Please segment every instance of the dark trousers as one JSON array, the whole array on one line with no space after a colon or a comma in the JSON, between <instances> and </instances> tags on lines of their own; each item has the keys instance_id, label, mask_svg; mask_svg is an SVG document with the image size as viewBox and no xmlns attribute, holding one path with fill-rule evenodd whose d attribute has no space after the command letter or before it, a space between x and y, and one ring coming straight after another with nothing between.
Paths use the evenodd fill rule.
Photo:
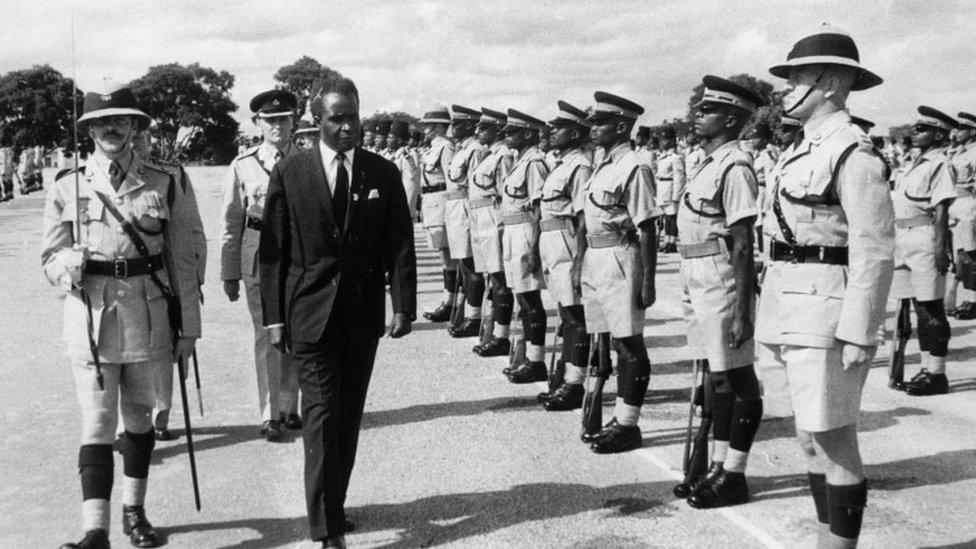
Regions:
<instances>
[{"instance_id":1,"label":"dark trousers","mask_svg":"<svg viewBox=\"0 0 976 549\"><path fill-rule=\"evenodd\" d=\"M363 410L378 343L378 338L362 335L363 331L350 328L336 315L329 322L321 339L314 343L293 342L293 359L297 366L302 398L303 432L305 455L304 473L307 509L311 538L315 541L344 533L344 504L351 474L354 465Z\"/></svg>"}]
</instances>

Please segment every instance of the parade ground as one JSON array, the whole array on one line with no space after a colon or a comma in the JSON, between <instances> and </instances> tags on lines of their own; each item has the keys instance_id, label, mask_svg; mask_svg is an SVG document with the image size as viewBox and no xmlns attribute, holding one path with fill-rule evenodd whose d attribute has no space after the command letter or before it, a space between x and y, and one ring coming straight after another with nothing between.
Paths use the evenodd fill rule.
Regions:
<instances>
[{"instance_id":1,"label":"parade ground","mask_svg":"<svg viewBox=\"0 0 976 549\"><path fill-rule=\"evenodd\" d=\"M816 525L804 466L789 417L764 421L749 461L750 503L720 510L700 511L670 493L680 475L691 373L677 279L678 256L670 253L659 260L656 304L647 311L644 335L654 371L640 421L644 448L620 455L598 456L579 441L579 412L546 413L535 401L544 384L512 386L501 373L505 358L483 359L470 352L475 339L450 339L443 325L419 320L405 339L381 341L365 414L358 459L345 508L357 529L346 537L352 548L450 547L523 548L754 547L804 547L814 543ZM277 444L260 437L250 318L243 299L231 304L223 294L219 274L220 186L226 167L190 168L209 244L202 338L198 344L204 415L200 417L191 378L189 395L203 510L194 509L182 413L177 395L171 422L179 439L157 443L149 478L147 515L173 548L231 548L314 547L307 538L301 433L292 432ZM54 547L80 532L78 446L80 423L73 379L63 352L60 290L49 285L40 269L43 192L0 205L0 451L0 548ZM861 547L976 548L976 321L952 321L948 396L914 397L887 388L887 346L881 347L867 382L858 429L870 490ZM441 299L440 262L416 228L420 309L432 309ZM111 540L116 548L130 546L120 527L121 459L117 459ZM907 350L906 378L917 372L918 347L913 339ZM549 311L550 346L555 322L555 304L544 294ZM615 381L607 383L605 418L609 419ZM54 171L47 170L44 181L50 186Z\"/></svg>"}]
</instances>

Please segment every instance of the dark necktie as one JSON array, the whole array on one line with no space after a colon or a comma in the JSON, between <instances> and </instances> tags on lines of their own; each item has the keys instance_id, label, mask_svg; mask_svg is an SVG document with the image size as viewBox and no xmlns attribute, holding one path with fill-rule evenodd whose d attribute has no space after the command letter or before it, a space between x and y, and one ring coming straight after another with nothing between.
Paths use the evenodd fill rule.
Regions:
<instances>
[{"instance_id":1,"label":"dark necktie","mask_svg":"<svg viewBox=\"0 0 976 549\"><path fill-rule=\"evenodd\" d=\"M120 164L117 160L113 160L110 165L109 170L110 183L117 192L124 180L124 172Z\"/></svg>"},{"instance_id":2,"label":"dark necktie","mask_svg":"<svg viewBox=\"0 0 976 549\"><path fill-rule=\"evenodd\" d=\"M342 152L336 154L336 160L338 163L336 175L335 189L333 197L333 203L334 213L338 227L341 231L345 226L346 212L348 203L349 185L349 176L345 166L345 156Z\"/></svg>"}]
</instances>

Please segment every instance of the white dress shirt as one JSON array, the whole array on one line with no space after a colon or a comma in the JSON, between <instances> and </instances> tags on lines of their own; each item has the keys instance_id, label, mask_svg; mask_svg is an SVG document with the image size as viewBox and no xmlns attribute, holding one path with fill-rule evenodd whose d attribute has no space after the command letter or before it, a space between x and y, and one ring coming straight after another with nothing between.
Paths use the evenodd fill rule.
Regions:
<instances>
[{"instance_id":1,"label":"white dress shirt","mask_svg":"<svg viewBox=\"0 0 976 549\"><path fill-rule=\"evenodd\" d=\"M326 145L323 141L319 140L318 144L320 150L323 166L331 196L335 195L337 172L338 168L337 151ZM351 196L352 170L355 147L343 153L346 156L344 162L349 179L350 188L348 196Z\"/></svg>"}]
</instances>

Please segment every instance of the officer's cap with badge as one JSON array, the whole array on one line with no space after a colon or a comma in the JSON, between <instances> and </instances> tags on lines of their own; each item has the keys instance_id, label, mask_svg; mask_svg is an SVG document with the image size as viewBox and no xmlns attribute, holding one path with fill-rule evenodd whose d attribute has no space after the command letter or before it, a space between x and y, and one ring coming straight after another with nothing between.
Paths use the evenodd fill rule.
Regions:
<instances>
[{"instance_id":1,"label":"officer's cap with badge","mask_svg":"<svg viewBox=\"0 0 976 549\"><path fill-rule=\"evenodd\" d=\"M522 130L528 130L538 132L545 130L546 126L545 122L539 119L514 109L509 108L507 112L507 124L501 129L504 133Z\"/></svg>"},{"instance_id":2,"label":"officer's cap with badge","mask_svg":"<svg viewBox=\"0 0 976 549\"><path fill-rule=\"evenodd\" d=\"M507 120L507 116L505 113L491 109L485 108L481 108L481 115L479 119L479 126L484 126L488 125L495 126L504 126Z\"/></svg>"},{"instance_id":3,"label":"officer's cap with badge","mask_svg":"<svg viewBox=\"0 0 976 549\"><path fill-rule=\"evenodd\" d=\"M558 111L556 117L549 121L549 125L557 128L567 126L587 127L586 118L587 120L587 112L563 100L558 100L557 105Z\"/></svg>"},{"instance_id":4,"label":"officer's cap with badge","mask_svg":"<svg viewBox=\"0 0 976 549\"><path fill-rule=\"evenodd\" d=\"M120 116L131 116L135 122L135 127L140 130L148 127L151 121L150 116L138 108L133 90L110 78L103 78L96 90L87 92L84 97L83 114L77 119L78 129L84 131L93 119Z\"/></svg>"},{"instance_id":5,"label":"officer's cap with badge","mask_svg":"<svg viewBox=\"0 0 976 549\"><path fill-rule=\"evenodd\" d=\"M431 110L426 112L423 117L419 122L422 124L445 124L449 125L451 122L451 115L447 108L441 105L437 105Z\"/></svg>"},{"instance_id":6,"label":"officer's cap with badge","mask_svg":"<svg viewBox=\"0 0 976 549\"><path fill-rule=\"evenodd\" d=\"M966 112L959 112L958 115L961 129L976 130L976 115Z\"/></svg>"},{"instance_id":7,"label":"officer's cap with badge","mask_svg":"<svg viewBox=\"0 0 976 549\"><path fill-rule=\"evenodd\" d=\"M762 97L747 88L727 79L712 75L705 75L702 80L704 88L702 98L692 108L697 109L707 104L727 105L741 109L749 113L753 112L765 103Z\"/></svg>"},{"instance_id":8,"label":"officer's cap with badge","mask_svg":"<svg viewBox=\"0 0 976 549\"><path fill-rule=\"evenodd\" d=\"M451 106L451 114L450 116L452 123L458 124L471 123L477 123L481 118L482 113L478 110L455 104Z\"/></svg>"},{"instance_id":9,"label":"officer's cap with badge","mask_svg":"<svg viewBox=\"0 0 976 549\"><path fill-rule=\"evenodd\" d=\"M915 123L916 126L923 126L941 131L948 132L958 127L958 122L950 116L934 108L922 105L918 107L919 118Z\"/></svg>"},{"instance_id":10,"label":"officer's cap with badge","mask_svg":"<svg viewBox=\"0 0 976 549\"><path fill-rule=\"evenodd\" d=\"M874 122L864 118L852 115L850 118L851 122L852 123L857 126L866 133L869 133L872 128L876 125Z\"/></svg>"},{"instance_id":11,"label":"officer's cap with badge","mask_svg":"<svg viewBox=\"0 0 976 549\"><path fill-rule=\"evenodd\" d=\"M882 83L883 79L861 65L858 49L852 37L845 32L824 22L817 31L795 43L785 62L769 68L770 73L780 78L788 79L790 68L809 65L835 65L849 67L856 70L856 77L850 91L862 91L876 86Z\"/></svg>"},{"instance_id":12,"label":"officer's cap with badge","mask_svg":"<svg viewBox=\"0 0 976 549\"><path fill-rule=\"evenodd\" d=\"M410 135L409 124L408 122L401 120L392 121L389 131L389 135L395 137L402 139L408 139L409 135Z\"/></svg>"},{"instance_id":13,"label":"officer's cap with badge","mask_svg":"<svg viewBox=\"0 0 976 549\"><path fill-rule=\"evenodd\" d=\"M594 99L595 103L592 112L586 120L589 123L594 123L617 117L635 121L638 117L644 113L644 108L634 102L624 98L607 92L598 91L594 93Z\"/></svg>"},{"instance_id":14,"label":"officer's cap with badge","mask_svg":"<svg viewBox=\"0 0 976 549\"><path fill-rule=\"evenodd\" d=\"M293 115L297 105L297 101L294 94L285 90L274 89L263 92L256 95L250 101L250 108L256 118L269 118Z\"/></svg>"}]
</instances>

